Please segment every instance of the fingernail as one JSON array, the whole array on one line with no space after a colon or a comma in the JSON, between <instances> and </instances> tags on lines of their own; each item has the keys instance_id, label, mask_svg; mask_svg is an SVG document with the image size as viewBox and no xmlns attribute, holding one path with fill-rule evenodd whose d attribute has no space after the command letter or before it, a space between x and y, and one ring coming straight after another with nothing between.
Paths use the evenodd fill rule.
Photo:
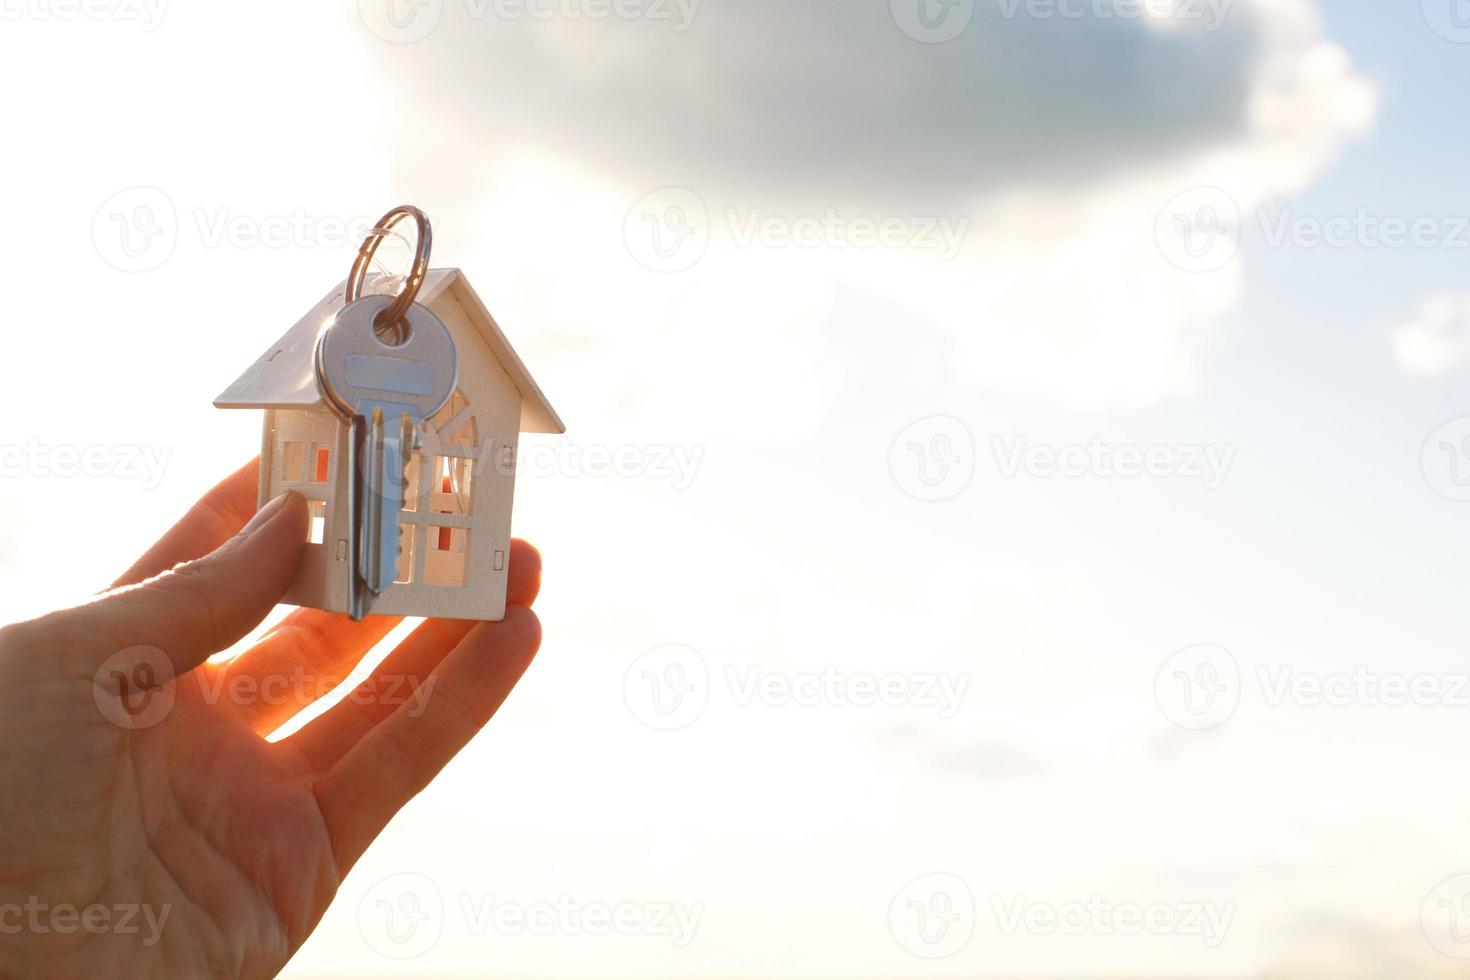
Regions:
<instances>
[{"instance_id":1,"label":"fingernail","mask_svg":"<svg viewBox=\"0 0 1470 980\"><path fill-rule=\"evenodd\" d=\"M240 533L241 536L249 535L263 526L275 515L281 511L293 491L288 491L275 497L259 510L243 528Z\"/></svg>"}]
</instances>

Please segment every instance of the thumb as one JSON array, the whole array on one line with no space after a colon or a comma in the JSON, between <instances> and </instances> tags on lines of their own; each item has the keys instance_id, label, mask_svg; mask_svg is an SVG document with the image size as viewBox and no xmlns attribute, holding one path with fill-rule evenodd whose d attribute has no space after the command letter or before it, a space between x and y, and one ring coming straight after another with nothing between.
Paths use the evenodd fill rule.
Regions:
<instances>
[{"instance_id":1,"label":"thumb","mask_svg":"<svg viewBox=\"0 0 1470 980\"><path fill-rule=\"evenodd\" d=\"M210 554L177 567L140 584L108 592L92 602L62 614L95 635L105 637L114 650L151 646L161 651L172 664L174 676L181 676L215 653L227 649L262 621L282 596L296 571L309 520L306 502L300 495L289 491L268 502L239 533Z\"/></svg>"}]
</instances>

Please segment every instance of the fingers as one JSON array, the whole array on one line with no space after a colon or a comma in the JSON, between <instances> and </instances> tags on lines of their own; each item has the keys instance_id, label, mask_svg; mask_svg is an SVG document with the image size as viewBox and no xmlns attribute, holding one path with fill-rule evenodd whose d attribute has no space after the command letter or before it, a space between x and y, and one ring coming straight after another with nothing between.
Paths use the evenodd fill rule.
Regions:
<instances>
[{"instance_id":1,"label":"fingers","mask_svg":"<svg viewBox=\"0 0 1470 980\"><path fill-rule=\"evenodd\" d=\"M302 753L316 771L325 773L375 726L392 715L412 693L426 685L434 668L472 631L476 623L450 620L427 620L410 634L376 668L369 680L337 705L285 740L283 744ZM517 539L511 541L507 595L508 607L530 606L538 595L542 566L540 553L527 542Z\"/></svg>"},{"instance_id":2,"label":"fingers","mask_svg":"<svg viewBox=\"0 0 1470 980\"><path fill-rule=\"evenodd\" d=\"M433 671L477 624L466 621L432 619L424 622L405 638L374 671L371 678L333 707L284 741L284 746L301 752L314 772L325 773L340 761L368 732L391 715L428 682Z\"/></svg>"},{"instance_id":3,"label":"fingers","mask_svg":"<svg viewBox=\"0 0 1470 980\"><path fill-rule=\"evenodd\" d=\"M496 712L532 660L542 637L536 614L524 607L512 606L502 622L476 624L432 672L421 688L372 730L317 782L316 792L340 871L345 874L403 805L424 788Z\"/></svg>"},{"instance_id":4,"label":"fingers","mask_svg":"<svg viewBox=\"0 0 1470 980\"><path fill-rule=\"evenodd\" d=\"M113 584L112 588L135 584L171 569L176 565L208 554L238 532L255 512L257 504L258 460L252 460L211 489L171 529Z\"/></svg>"},{"instance_id":5,"label":"fingers","mask_svg":"<svg viewBox=\"0 0 1470 980\"><path fill-rule=\"evenodd\" d=\"M314 701L330 692L353 670L364 655L402 621L396 617L370 617L356 624L340 615L304 609L289 616L251 648L220 668L225 685L247 677L252 691L277 690L279 696L254 698L243 709L255 731L268 735ZM333 742L342 744L332 761L401 701L406 684L419 684L475 624L431 620L418 628L375 672L375 680L366 685L361 696L339 706L313 722L321 739L330 729ZM507 605L531 605L540 589L541 557L528 542L513 540L509 549ZM349 718L355 708L365 709L358 718ZM377 703L377 694L386 695L387 705Z\"/></svg>"},{"instance_id":6,"label":"fingers","mask_svg":"<svg viewBox=\"0 0 1470 980\"><path fill-rule=\"evenodd\" d=\"M355 623L344 615L303 608L286 617L251 648L229 662L220 665L214 678L222 690L231 690L238 683L248 678L250 690L259 693L239 706L248 724L263 736L271 733L308 705L336 687L354 668L358 661L401 622L401 617L369 616Z\"/></svg>"},{"instance_id":7,"label":"fingers","mask_svg":"<svg viewBox=\"0 0 1470 980\"><path fill-rule=\"evenodd\" d=\"M531 606L539 593L543 566L540 552L529 542L519 539L512 539L509 550L507 572L507 605Z\"/></svg>"},{"instance_id":8,"label":"fingers","mask_svg":"<svg viewBox=\"0 0 1470 980\"><path fill-rule=\"evenodd\" d=\"M158 649L171 663L176 677L186 673L212 654L228 648L255 627L279 601L294 574L306 536L308 512L304 498L289 492L268 503L240 532L205 557L187 563L137 585L109 592L88 604L61 614L74 624L106 639L114 648L149 647Z\"/></svg>"}]
</instances>

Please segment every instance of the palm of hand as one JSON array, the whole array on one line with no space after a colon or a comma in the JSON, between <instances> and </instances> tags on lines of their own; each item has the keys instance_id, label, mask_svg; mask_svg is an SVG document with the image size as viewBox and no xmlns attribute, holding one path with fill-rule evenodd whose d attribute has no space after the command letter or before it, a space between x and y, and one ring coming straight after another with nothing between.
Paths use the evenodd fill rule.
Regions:
<instances>
[{"instance_id":1,"label":"palm of hand","mask_svg":"<svg viewBox=\"0 0 1470 980\"><path fill-rule=\"evenodd\" d=\"M82 606L0 631L0 905L0 976L44 971L54 976L273 976L320 921L346 872L401 806L422 788L494 712L534 656L540 632L529 608L539 580L539 557L522 542L512 547L511 610L500 624L426 621L383 661L362 689L279 743L263 738L347 672L397 621L377 617L358 623L310 609L293 613L252 648L223 664L199 662L253 628L288 583L304 533L304 504L292 499L245 535L232 538L255 491L251 466L214 490L124 578L135 582L228 541L207 559Z\"/></svg>"}]
</instances>

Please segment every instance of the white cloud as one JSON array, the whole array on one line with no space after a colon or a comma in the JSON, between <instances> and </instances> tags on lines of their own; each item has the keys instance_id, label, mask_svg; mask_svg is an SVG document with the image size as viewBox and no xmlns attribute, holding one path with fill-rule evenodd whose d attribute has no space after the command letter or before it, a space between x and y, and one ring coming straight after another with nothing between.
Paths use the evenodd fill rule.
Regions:
<instances>
[{"instance_id":1,"label":"white cloud","mask_svg":"<svg viewBox=\"0 0 1470 980\"><path fill-rule=\"evenodd\" d=\"M1197 386L1216 318L1238 301L1245 273L1233 252L1240 214L1306 187L1375 116L1376 93L1340 48L1326 40L1312 0L1236 0L1216 31L1179 21L1005 17L977 4L975 24L949 45L921 45L896 30L884 3L857 11L846 5L705 4L685 34L629 22L466 23L413 47L388 92L412 73L416 100L428 92L439 109L399 140L400 166L408 177L443 170L436 134L446 126L479 135L484 150L477 202L494 226L540 221L544 249L507 247L499 257L515 282L536 281L557 269L525 311L540 320L551 305L559 330L589 351L588 370L576 386L591 406L611 404L621 425L674 424L707 436L733 431L757 439L804 439L819 425L840 325L824 323L832 289L842 284L931 320L953 333L959 382L1086 409L1149 405ZM707 213L707 251L691 269L658 275L627 261L622 224L634 202L670 183L694 188ZM748 219L772 219L785 230L835 212L841 219L905 220L911 230L938 216L965 230L957 251L922 246L859 248L831 232L818 232L818 248L742 241ZM543 162L505 177L507 155L528 150ZM630 315L612 334L605 314L613 305Z\"/></svg>"},{"instance_id":2,"label":"white cloud","mask_svg":"<svg viewBox=\"0 0 1470 980\"><path fill-rule=\"evenodd\" d=\"M1212 144L1088 184L985 200L961 261L914 266L905 280L871 275L867 281L888 284L895 299L916 305L960 336L964 373L989 387L1084 408L1143 406L1194 388L1203 366L1212 321L1237 301L1246 275L1236 251L1242 218L1270 199L1300 191L1330 162L1346 141L1372 124L1376 101L1373 87L1356 74L1343 50L1323 39L1309 3L1291 1L1259 7L1260 33L1245 108L1246 127Z\"/></svg>"},{"instance_id":3,"label":"white cloud","mask_svg":"<svg viewBox=\"0 0 1470 980\"><path fill-rule=\"evenodd\" d=\"M1470 294L1442 292L1429 297L1423 305L1416 319L1399 327L1394 338L1394 353L1401 368L1409 373L1426 375L1443 374L1470 362Z\"/></svg>"}]
</instances>

